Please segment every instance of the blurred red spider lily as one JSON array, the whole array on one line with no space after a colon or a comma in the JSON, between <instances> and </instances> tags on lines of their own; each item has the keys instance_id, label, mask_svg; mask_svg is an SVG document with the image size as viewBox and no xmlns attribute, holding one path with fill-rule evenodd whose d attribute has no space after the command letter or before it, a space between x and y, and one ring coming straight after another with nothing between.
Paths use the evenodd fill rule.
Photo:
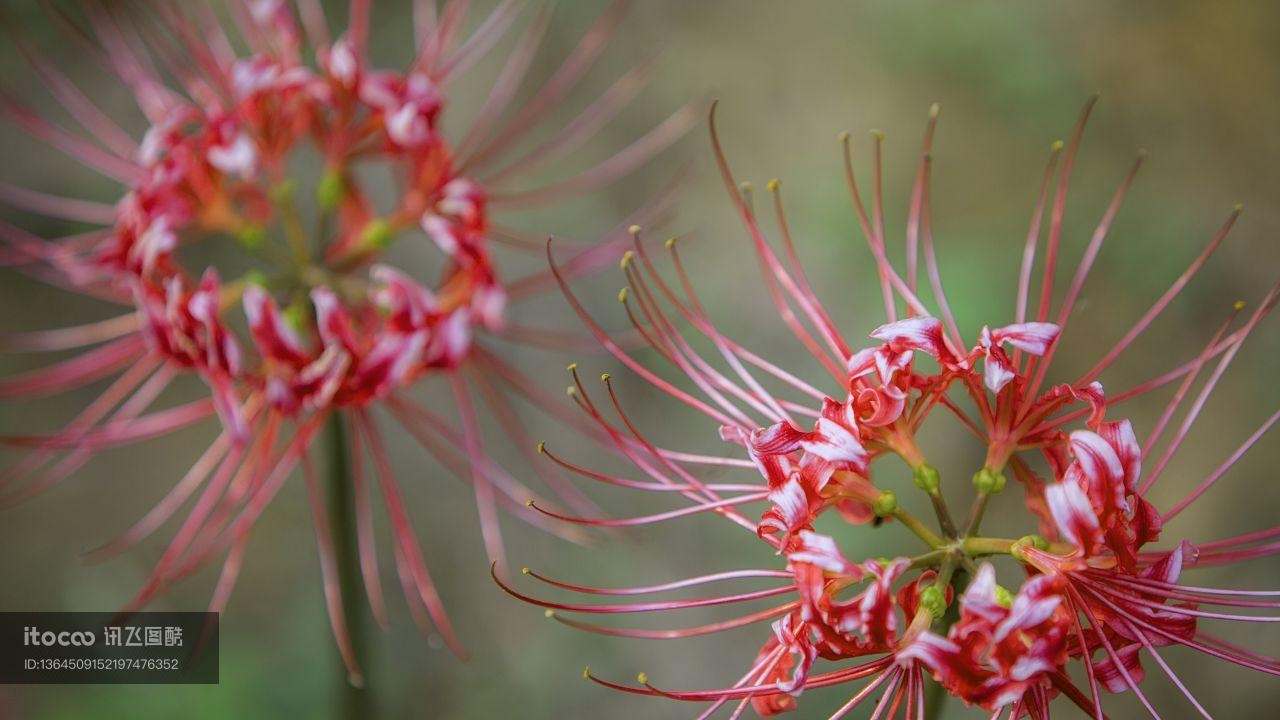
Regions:
<instances>
[{"instance_id":1,"label":"blurred red spider lily","mask_svg":"<svg viewBox=\"0 0 1280 720\"><path fill-rule=\"evenodd\" d=\"M948 695L1000 717L1047 718L1059 698L1103 719L1103 693L1131 690L1152 716L1159 717L1141 688L1143 655L1153 660L1201 715L1209 715L1157 650L1175 644L1266 674L1280 675L1280 662L1227 642L1199 625L1202 619L1264 624L1280 618L1235 612L1233 608L1277 610L1280 590L1235 590L1179 584L1182 570L1275 554L1280 526L1207 543L1194 535L1165 549L1153 549L1169 522L1219 480L1280 418L1275 413L1209 476L1169 510L1160 510L1144 496L1177 452L1224 372L1280 293L1274 286L1239 327L1236 309L1195 357L1135 387L1109 395L1097 379L1168 306L1217 249L1237 219L1238 207L1190 265L1087 374L1042 390L1060 339L1142 157L1124 179L1093 234L1062 299L1054 305L1054 287L1067 191L1091 100L1086 106L1066 148L1051 205L1048 199L1063 143L1054 143L1025 245L1012 325L982 328L976 344L965 343L945 297L934 247L930 209L931 147L939 109L932 108L909 205L905 273L888 261L881 201L881 135L874 134L874 204L869 212L856 182L847 134L843 136L847 182L863 234L876 261L888 322L870 334L878 342L860 350L849 344L817 298L798 260L776 180L770 183L782 253L767 242L750 197L734 182L711 117L711 136L720 171L760 261L766 290L795 339L831 373L837 392L824 391L721 334L699 299L673 239L667 242L675 280L664 279L639 235L621 263L628 283L619 300L655 354L685 375L693 390L674 384L611 340L560 277L567 299L614 357L645 380L712 421L739 456L719 459L654 445L629 419L605 377L612 420L574 377L573 398L648 479L641 481L588 471L542 448L551 459L594 480L689 499L681 509L625 520L561 518L586 525L639 524L714 512L761 539L785 562L781 568L727 570L656 586L606 589L565 583L526 569L528 577L596 599L572 604L527 594L499 579L505 590L572 627L607 635L653 639L685 638L756 626L766 636L761 651L732 686L688 691L654 685L644 673L636 686L585 676L616 690L708 704L701 718L725 709L736 718L749 706L761 717L794 710L806 689L864 680L863 686L829 717L841 718L865 702L874 718L925 718L927 675ZM971 478L976 494L966 517L953 515L941 492L942 478L915 441L922 423L937 410L958 421L986 448L985 462ZM782 603L691 628L637 629L584 622L573 615L671 611L745 603L767 597ZM815 521L833 509L863 548L873 545L875 528L894 520L925 544L919 556L850 561L835 536L815 532ZM1010 471L1024 490L1028 534L1015 539L980 534L987 505L1005 486ZM876 463L889 455L904 461L937 520L935 529L876 484ZM1130 421L1106 419L1116 407L1175 383L1176 389L1146 441L1139 442ZM684 599L618 604L598 600L733 582L753 582L749 589ZM1038 304L1032 304L1032 275L1046 208L1050 215ZM731 483L700 481L698 467L738 468L757 479ZM1212 367L1172 437L1158 450L1165 430L1200 376ZM1016 592L1003 588L988 557L1015 566ZM920 299L922 263L937 311ZM1035 467L1041 454L1049 479Z\"/></svg>"},{"instance_id":2,"label":"blurred red spider lily","mask_svg":"<svg viewBox=\"0 0 1280 720\"><path fill-rule=\"evenodd\" d=\"M528 188L529 177L577 148L621 111L644 85L643 69L631 71L545 142L519 149L588 73L621 21L627 3L611 5L554 72L523 104L515 103L551 18L545 6L526 24L466 135L454 141L440 127L449 105L445 91L514 27L522 5L505 0L465 36L466 2L414 2L414 58L402 71L376 68L369 56L371 1L350 2L348 30L335 37L317 0L234 2L226 25L209 5L159 3L130 13L91 2L84 7L90 30L59 14L70 41L128 88L150 127L137 142L49 62L16 38L50 93L85 132L63 128L0 92L0 112L38 139L121 184L121 199L113 207L0 184L0 201L35 214L104 227L49 241L1 224L4 264L39 280L128 308L124 314L88 325L8 337L4 345L17 351L85 350L73 358L0 381L0 397L35 398L113 378L108 388L60 432L3 439L30 450L0 477L0 504L11 505L60 482L101 451L168 433L218 415L224 430L160 504L120 537L92 554L102 558L139 543L192 501L188 515L131 607L139 607L208 560L226 558L211 609L226 604L255 522L298 466L303 468L314 509L326 597L335 635L353 677L359 668L349 644L331 530L309 453L321 427L332 418L350 456L360 568L374 616L386 624L365 459L369 457L393 527L398 572L414 618L461 651L428 572L371 409L382 406L443 466L474 485L485 549L498 561L503 550L496 507L507 504L523 519L575 539L522 504L531 492L486 454L474 395L491 408L506 435L499 438L533 452L508 400L519 395L556 415L519 370L483 341L488 335L537 346L564 346L565 334L509 323L506 305L555 286L548 271L504 281L493 243L540 254L542 244L494 221L492 211L545 203L593 189L627 174L681 137L692 120L684 108L615 155L571 178ZM571 274L590 273L616 256L628 223L665 214L670 193L662 193L620 226L613 237L575 252ZM412 242L439 250L443 270L434 286L384 262L388 247ZM192 246L220 239L251 267L233 278L189 259ZM424 376L447 379L459 423L404 393ZM159 395L182 375L196 375L210 387L209 397L170 409L154 409ZM396 178L390 210L367 177L371 167ZM563 500L578 509L591 507L553 472L542 475ZM320 166L312 175L298 170L307 159Z\"/></svg>"}]
</instances>

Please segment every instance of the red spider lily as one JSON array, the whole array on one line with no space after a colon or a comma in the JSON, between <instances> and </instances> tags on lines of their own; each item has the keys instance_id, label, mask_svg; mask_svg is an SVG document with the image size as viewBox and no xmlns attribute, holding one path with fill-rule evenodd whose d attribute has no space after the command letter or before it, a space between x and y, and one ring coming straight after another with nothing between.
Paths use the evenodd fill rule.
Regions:
<instances>
[{"instance_id":1,"label":"red spider lily","mask_svg":"<svg viewBox=\"0 0 1280 720\"><path fill-rule=\"evenodd\" d=\"M586 677L621 691L708 704L701 718L725 708L736 718L750 705L761 717L794 710L806 689L860 681L864 684L831 718L874 702L871 718L925 717L926 674L949 695L1001 717L1046 718L1059 700L1104 719L1103 692L1131 691L1158 718L1141 689L1143 655L1153 659L1200 713L1208 715L1156 649L1177 644L1270 675L1280 674L1280 662L1221 640L1198 626L1201 619L1266 623L1278 618L1204 609L1208 607L1277 609L1280 591L1221 589L1180 584L1182 570L1275 554L1280 526L1208 543L1194 536L1162 551L1148 548L1169 532L1170 521L1220 479L1280 417L1275 414L1179 503L1163 513L1144 496L1178 450L1221 376L1280 293L1273 287L1243 325L1233 328L1234 312L1195 357L1131 389L1109 394L1097 380L1167 307L1215 251L1237 219L1238 207L1205 249L1088 373L1041 390L1085 283L1138 166L1129 172L1101 219L1059 305L1052 301L1067 193L1090 101L1067 147L1052 204L1047 202L1062 144L1055 142L1026 241L1012 325L982 329L975 344L965 343L943 291L931 224L931 149L938 109L930 117L906 220L906 271L888 261L881 197L881 135L875 134L874 204L869 213L856 181L847 136L842 137L849 190L880 278L887 320L864 349L849 344L815 294L797 258L776 181L770 182L782 251L768 243L749 198L738 187L723 156L712 115L711 134L720 171L761 263L765 288L789 331L835 380L825 391L720 333L700 301L673 240L667 242L675 279L664 278L639 234L621 263L628 283L619 300L656 355L686 376L692 390L666 379L602 332L562 276L557 276L568 300L607 350L645 381L711 420L739 456L723 458L653 445L629 419L604 377L616 422L590 397L573 368L573 400L647 479L638 480L590 471L541 448L557 464L604 483L688 499L681 509L624 520L558 517L587 526L647 523L717 513L762 540L784 566L722 571L661 585L614 589L568 584L526 569L526 574L560 589L592 596L593 603L556 602L502 586L568 626L609 635L654 639L685 638L756 626L765 636L762 648L735 684L687 692L654 685L642 674L639 686ZM917 430L938 410L961 423L986 449L985 462L972 477L976 495L961 524L940 493L942 477L916 444ZM694 627L636 629L584 622L573 615L679 611L687 608L746 604L777 597L785 602ZM815 520L834 509L864 548L893 520L925 543L919 556L849 561L838 536L815 533ZM1027 534L1019 539L982 536L980 527L990 499L1003 490L1010 470L1025 492ZM934 530L875 480L887 455L905 462L938 521ZM1141 444L1130 421L1106 419L1117 407L1176 383L1177 388L1147 440ZM618 604L598 601L734 581L756 585L687 599ZM1202 371L1216 364L1150 473L1142 468ZM1050 217L1038 307L1031 306L1031 278L1046 208ZM744 482L702 481L697 469L754 471L760 479ZM1000 587L990 556L1018 565L1016 592ZM921 300L921 258L936 311ZM1044 456L1049 482L1035 468L1035 455Z\"/></svg>"},{"instance_id":2,"label":"red spider lily","mask_svg":"<svg viewBox=\"0 0 1280 720\"><path fill-rule=\"evenodd\" d=\"M574 538L522 504L531 493L485 453L474 396L483 396L506 432L497 442L529 446L504 393L524 396L555 414L523 375L483 342L489 334L543 347L564 344L562 334L507 323L506 305L553 286L549 271L504 281L493 243L539 253L542 246L494 221L493 210L547 202L610 182L636 168L686 132L691 116L683 109L622 151L569 180L523 189L529 175L571 151L612 119L642 86L642 72L631 72L545 143L513 156L516 144L541 127L592 66L620 22L626 3L612 5L526 105L514 104L551 17L545 7L527 24L465 137L450 139L439 124L450 111L446 91L513 26L521 12L518 2L502 1L469 37L461 33L467 2L451 0L438 12L433 0L414 2L415 57L404 70L378 69L368 55L371 2L354 0L346 32L334 38L318 0L256 0L232 5L232 22L224 26L207 5L159 3L136 15L88 3L89 31L62 15L70 40L130 90L150 127L138 142L84 96L64 74L17 39L50 91L85 132L65 129L0 93L0 112L32 135L122 185L120 201L111 207L0 184L0 199L17 208L59 219L100 224L102 229L48 241L2 225L4 264L43 281L130 309L107 321L7 338L10 350L45 351L85 348L81 355L0 382L4 397L35 398L115 377L108 389L59 433L3 439L31 450L0 477L0 504L9 505L61 481L102 450L134 443L219 415L224 431L152 512L92 556L102 558L142 541L195 497L188 515L131 607L140 607L207 560L226 558L211 609L226 604L255 521L300 464L313 502L330 618L348 667L357 674L337 587L334 543L308 455L319 428L333 415L355 430L349 448L361 570L373 613L386 623L365 458L369 455L394 529L397 569L414 616L459 648L418 546L371 408L381 404L440 462L474 486L486 549L498 561L503 550L496 507L505 503L526 520ZM389 245L424 241L442 254L444 270L434 286L383 263ZM232 239L252 269L233 279L191 265L190 247L215 238ZM447 378L461 423L456 425L404 393L424 375ZM161 392L184 373L204 379L212 395L176 409L152 409ZM630 238L622 232L575 254L571 274L597 270ZM394 202L376 204L365 173L373 166L396 177ZM575 508L591 507L553 472L544 477ZM632 221L664 214L666 194L638 210ZM311 180L297 175L298 158L317 160L321 169Z\"/></svg>"}]
</instances>

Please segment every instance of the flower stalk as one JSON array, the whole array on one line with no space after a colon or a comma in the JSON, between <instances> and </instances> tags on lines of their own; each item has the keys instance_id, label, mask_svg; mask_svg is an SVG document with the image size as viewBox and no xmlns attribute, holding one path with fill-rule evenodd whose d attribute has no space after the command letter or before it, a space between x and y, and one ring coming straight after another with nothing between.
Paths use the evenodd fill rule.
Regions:
<instances>
[{"instance_id":1,"label":"flower stalk","mask_svg":"<svg viewBox=\"0 0 1280 720\"><path fill-rule=\"evenodd\" d=\"M330 462L328 468L329 509L340 594L344 601L343 605L346 624L354 657L363 663L364 675L352 675L344 663L340 665L341 681L337 683L341 717L351 720L372 716L372 696L368 685L369 665L367 618L364 604L355 600L363 595L359 561L353 479L347 426L342 413L334 412L327 420L326 431Z\"/></svg>"}]
</instances>

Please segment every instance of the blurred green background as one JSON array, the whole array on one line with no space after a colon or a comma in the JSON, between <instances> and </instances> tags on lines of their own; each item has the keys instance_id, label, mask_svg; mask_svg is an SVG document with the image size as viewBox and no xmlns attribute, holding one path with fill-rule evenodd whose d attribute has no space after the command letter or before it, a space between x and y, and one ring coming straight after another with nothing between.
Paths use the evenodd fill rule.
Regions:
<instances>
[{"instance_id":1,"label":"blurred green background","mask_svg":"<svg viewBox=\"0 0 1280 720\"><path fill-rule=\"evenodd\" d=\"M843 186L837 132L851 131L866 184L870 129L886 131L885 198L890 238L901 238L920 137L930 103L943 105L934 154L934 225L946 286L964 332L1010 322L1021 245L1049 143L1068 134L1080 106L1095 91L1102 96L1081 150L1064 236L1065 267L1071 268L1138 147L1151 153L1086 289L1054 368L1060 382L1088 368L1193 258L1238 201L1246 212L1223 249L1155 327L1102 380L1110 388L1125 389L1194 355L1238 298L1256 302L1275 277L1280 219L1280 5L1262 2L1013 3L652 1L638 2L583 88L557 116L568 120L623 70L645 60L653 65L652 84L618 122L571 159L569 171L632 139L686 101L720 98L720 128L735 173L759 187L781 177L790 220L813 283L848 337L860 337L883 320L874 274ZM581 680L581 666L624 681L645 670L658 686L698 688L731 684L750 663L769 631L762 626L708 638L667 642L616 640L572 631L499 592L490 581L468 487L451 479L400 432L388 430L388 441L430 565L473 659L459 662L434 638L418 633L388 584L394 630L375 634L367 669L379 716L482 718L689 717L694 708L612 693ZM0 718L158 717L335 717L342 674L326 620L305 493L294 481L264 516L222 625L222 682L216 686L0 687ZM163 494L216 432L211 422L150 444L105 454L55 490L0 516L0 610L107 610L129 598L163 548L166 533L108 564L86 565L77 556L127 527ZM685 256L712 314L727 333L815 380L819 377L769 307L747 242L714 171L703 124L678 146L638 176L556 209L505 219L533 233L588 239L605 232L684 164L693 168L680 188L679 212L654 234L689 234ZM774 566L778 559L735 527L701 517L607 537L599 547L573 547L506 519L510 563L586 584L645 584L729 568ZM1214 467L1280 403L1274 375L1280 335L1268 321L1247 345L1153 497L1166 508ZM1166 539L1210 540L1275 524L1277 444L1265 440L1224 481L1166 532ZM611 371L634 418L659 438L693 451L724 453L711 424L656 395L599 354L562 355L511 347L506 355L558 394L568 359L593 374ZM1172 648L1164 654L1218 718L1274 718L1280 687L1273 679ZM6 125L0 139L0 179L28 187L113 201L112 188ZM0 331L67 326L102 315L93 305L5 271L0 288ZM46 11L26 1L6 3L0 22L37 46L127 119L127 98L59 39ZM53 431L93 395L92 389L65 397L0 407L3 431ZM968 477L982 456L966 436L941 417L926 430L926 449L946 477ZM534 72L551 72L604 5L562 1ZM388 65L402 61L408 41L407 2L376 2L374 55ZM511 43L504 43L452 93L445 123L462 131ZM7 38L0 41L3 87L26 103L47 108L48 98ZM605 325L623 327L626 320L613 298L624 279L612 264L601 277L580 283L583 296ZM1227 580L1242 588L1276 587L1280 563L1267 560L1197 574L1204 583ZM520 406L533 431L572 458L600 466L599 452ZM897 528L847 533L840 539L849 556L890 554L904 538ZM1194 711L1148 660L1146 690L1168 718L1193 717ZM163 609L202 609L217 569L178 587L156 604ZM515 309L526 322L573 327L558 296ZM796 717L826 717L854 690L837 687L807 694ZM604 507L629 516L671 506L617 491L595 495ZM1168 393L1122 407L1144 438ZM1231 627L1222 631L1263 654L1280 655L1276 634ZM1006 493L991 513L1021 524L1017 493ZM1110 697L1113 718L1142 716L1132 697ZM506 254L503 267L513 277L540 261ZM40 364L38 357L5 355L5 374ZM725 614L694 611L668 621L690 626ZM512 448L496 448L521 477L535 482ZM0 211L38 233L59 231L27 216ZM884 485L909 483L900 468L885 467ZM445 399L448 387L427 382L423 397ZM943 717L969 717L957 706Z\"/></svg>"}]
</instances>

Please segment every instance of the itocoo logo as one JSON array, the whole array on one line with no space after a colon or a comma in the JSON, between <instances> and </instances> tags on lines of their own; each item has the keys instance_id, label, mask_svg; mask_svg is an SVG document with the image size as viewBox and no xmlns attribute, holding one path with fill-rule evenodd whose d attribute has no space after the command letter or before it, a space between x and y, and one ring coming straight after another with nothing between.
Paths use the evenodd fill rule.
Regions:
<instances>
[{"instance_id":1,"label":"itocoo logo","mask_svg":"<svg viewBox=\"0 0 1280 720\"><path fill-rule=\"evenodd\" d=\"M42 631L33 626L24 626L24 646L56 646L65 647L78 646L82 647L95 645L96 639L94 633L86 631Z\"/></svg>"}]
</instances>

